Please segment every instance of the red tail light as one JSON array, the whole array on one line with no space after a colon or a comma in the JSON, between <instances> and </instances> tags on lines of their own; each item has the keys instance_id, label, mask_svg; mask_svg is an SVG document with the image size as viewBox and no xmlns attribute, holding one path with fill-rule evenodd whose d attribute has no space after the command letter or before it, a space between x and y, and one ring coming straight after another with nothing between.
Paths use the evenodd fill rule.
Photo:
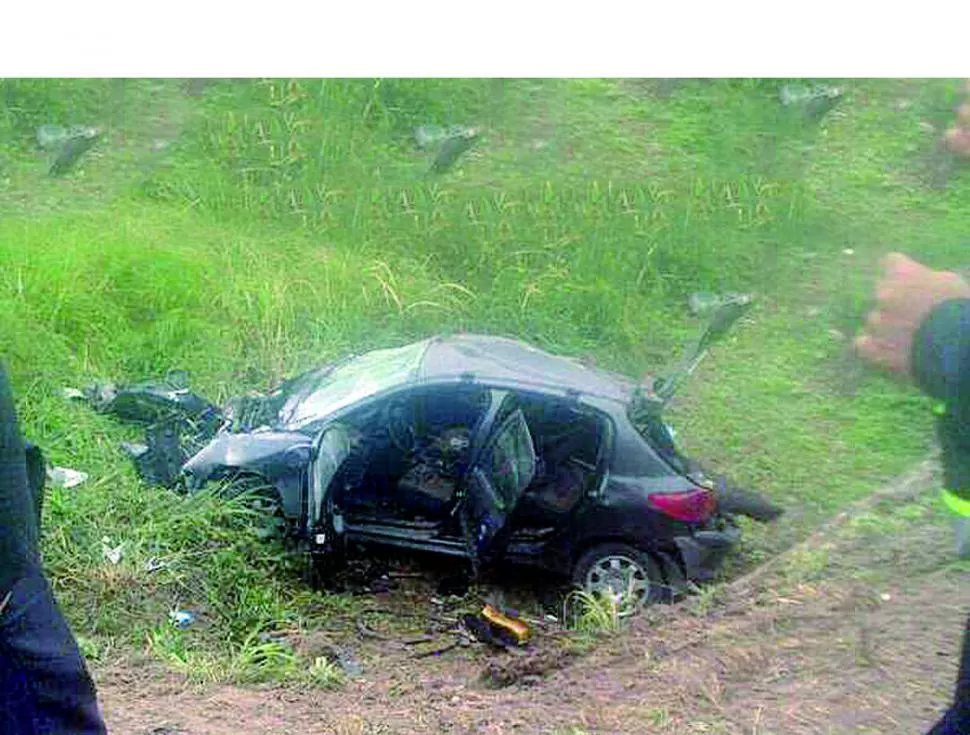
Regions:
<instances>
[{"instance_id":1,"label":"red tail light","mask_svg":"<svg viewBox=\"0 0 970 735\"><path fill-rule=\"evenodd\" d=\"M698 523L707 521L715 512L717 504L714 494L709 490L702 488L696 488L687 492L673 493L658 493L649 495L648 499L655 508L674 519L685 522Z\"/></svg>"}]
</instances>

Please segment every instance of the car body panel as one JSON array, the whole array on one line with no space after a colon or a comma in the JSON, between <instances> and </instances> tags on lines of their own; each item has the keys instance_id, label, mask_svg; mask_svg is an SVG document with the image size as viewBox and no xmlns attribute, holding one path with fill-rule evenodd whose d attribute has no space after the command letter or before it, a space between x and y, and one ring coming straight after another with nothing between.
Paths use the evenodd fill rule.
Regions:
<instances>
[{"instance_id":1,"label":"car body panel","mask_svg":"<svg viewBox=\"0 0 970 735\"><path fill-rule=\"evenodd\" d=\"M219 434L183 465L182 471L190 491L199 490L207 481L228 478L241 474L259 476L278 488L285 517L289 519L299 518L303 509L303 488L306 470L311 458L311 438L302 433L265 431L248 434Z\"/></svg>"}]
</instances>

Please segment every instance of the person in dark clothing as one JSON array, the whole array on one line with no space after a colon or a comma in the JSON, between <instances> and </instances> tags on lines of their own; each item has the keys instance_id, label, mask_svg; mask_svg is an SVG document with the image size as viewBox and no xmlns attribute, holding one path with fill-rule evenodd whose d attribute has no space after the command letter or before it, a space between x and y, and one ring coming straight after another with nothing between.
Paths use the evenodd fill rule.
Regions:
<instances>
[{"instance_id":1,"label":"person in dark clothing","mask_svg":"<svg viewBox=\"0 0 970 735\"><path fill-rule=\"evenodd\" d=\"M920 389L936 401L937 424L943 459L943 499L957 517L958 547L961 556L970 556L970 285L955 273L934 271L901 254L893 253L885 260L885 274L876 291L876 307L869 316L865 329L855 343L859 352L873 363L912 378ZM970 735L970 621L969 617L963 635L961 659L953 704L931 731L929 735Z\"/></svg>"},{"instance_id":2,"label":"person in dark clothing","mask_svg":"<svg viewBox=\"0 0 970 735\"><path fill-rule=\"evenodd\" d=\"M99 735L106 732L97 703L95 688L73 636L58 608L50 585L44 574L39 551L38 498L34 498L28 478L28 462L6 373L0 364L0 732L6 734Z\"/></svg>"}]
</instances>

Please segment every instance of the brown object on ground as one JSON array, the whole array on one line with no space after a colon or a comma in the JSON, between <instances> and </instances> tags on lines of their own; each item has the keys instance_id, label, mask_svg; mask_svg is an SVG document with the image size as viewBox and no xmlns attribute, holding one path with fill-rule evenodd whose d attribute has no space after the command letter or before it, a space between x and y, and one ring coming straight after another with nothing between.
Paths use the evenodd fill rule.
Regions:
<instances>
[{"instance_id":1,"label":"brown object on ground","mask_svg":"<svg viewBox=\"0 0 970 735\"><path fill-rule=\"evenodd\" d=\"M945 135L945 144L950 151L955 154L965 158L970 158L970 128L958 127L948 129Z\"/></svg>"},{"instance_id":2,"label":"brown object on ground","mask_svg":"<svg viewBox=\"0 0 970 735\"><path fill-rule=\"evenodd\" d=\"M965 129L970 127L970 101L960 106L957 111L957 122L958 126Z\"/></svg>"},{"instance_id":3,"label":"brown object on ground","mask_svg":"<svg viewBox=\"0 0 970 735\"><path fill-rule=\"evenodd\" d=\"M944 145L953 154L966 159L970 159L970 102L966 102L957 109L955 125L947 130L943 138Z\"/></svg>"}]
</instances>

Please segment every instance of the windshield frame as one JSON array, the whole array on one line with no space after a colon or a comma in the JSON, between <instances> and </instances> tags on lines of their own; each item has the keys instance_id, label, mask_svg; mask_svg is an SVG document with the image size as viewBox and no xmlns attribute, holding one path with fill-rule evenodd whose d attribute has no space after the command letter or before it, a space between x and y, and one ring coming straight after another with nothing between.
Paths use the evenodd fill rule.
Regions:
<instances>
[{"instance_id":1,"label":"windshield frame","mask_svg":"<svg viewBox=\"0 0 970 735\"><path fill-rule=\"evenodd\" d=\"M289 430L299 430L337 413L343 409L404 385L418 381L418 374L430 341L426 340L398 347L375 350L349 357L325 367L310 371L292 381L290 390L285 391L277 419L278 425Z\"/></svg>"}]
</instances>

